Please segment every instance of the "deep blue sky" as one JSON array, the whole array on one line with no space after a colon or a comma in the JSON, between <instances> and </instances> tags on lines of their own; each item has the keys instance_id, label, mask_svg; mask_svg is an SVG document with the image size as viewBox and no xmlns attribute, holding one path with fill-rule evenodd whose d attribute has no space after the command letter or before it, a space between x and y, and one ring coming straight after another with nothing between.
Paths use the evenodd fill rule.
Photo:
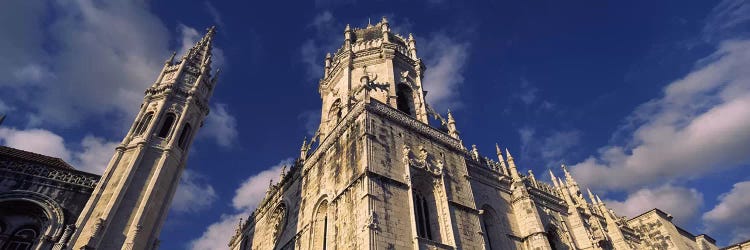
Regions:
<instances>
[{"instance_id":1,"label":"deep blue sky","mask_svg":"<svg viewBox=\"0 0 750 250\"><path fill-rule=\"evenodd\" d=\"M143 89L151 84L171 50L179 51L202 35L206 27L216 24L219 32L215 41L223 71L212 102L212 113L192 151L178 209L173 209L162 232L162 249L189 249L194 239L223 240L235 219L248 213L264 190L268 179L277 175L279 162L297 155L302 138L315 130L320 102L317 86L324 54L341 45L345 23L361 27L386 15L395 31L415 34L419 56L428 64L426 85L433 105L441 112L452 109L466 145L476 144L483 155L494 156L494 143L510 149L522 170L533 169L538 177L548 181L547 169L560 173L559 163L572 165L573 172L621 214L634 215L657 205L676 215L679 224L694 233L707 232L722 244L750 237L750 216L739 212L750 207L736 198L750 194L750 141L749 108L734 108L750 101L748 42L750 7L742 1L579 1L575 2L553 1L298 1L209 2L159 1L144 3L116 3L81 1L46 3L12 1L12 7L0 11L0 27L5 35L0 40L0 72L11 77L0 81L0 111L10 114L0 131L0 143L62 157L86 170L97 172L102 163L87 154L107 159L137 110ZM644 198L661 202L644 204ZM690 91L665 91L668 87Z\"/></svg>"}]
</instances>

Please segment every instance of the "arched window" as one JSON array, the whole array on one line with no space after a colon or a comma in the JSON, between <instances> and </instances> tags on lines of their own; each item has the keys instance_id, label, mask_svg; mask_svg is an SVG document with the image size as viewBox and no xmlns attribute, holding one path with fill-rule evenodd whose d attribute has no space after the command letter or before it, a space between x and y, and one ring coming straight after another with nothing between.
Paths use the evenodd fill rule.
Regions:
<instances>
[{"instance_id":1,"label":"arched window","mask_svg":"<svg viewBox=\"0 0 750 250\"><path fill-rule=\"evenodd\" d=\"M419 237L428 239L433 240L431 227L430 226L430 207L427 200L424 195L414 190L414 209L416 221L417 231L418 238Z\"/></svg>"},{"instance_id":2,"label":"arched window","mask_svg":"<svg viewBox=\"0 0 750 250\"><path fill-rule=\"evenodd\" d=\"M9 240L4 249L21 250L26 250L30 249L38 235L37 230L29 228L22 228L13 233Z\"/></svg>"},{"instance_id":3,"label":"arched window","mask_svg":"<svg viewBox=\"0 0 750 250\"><path fill-rule=\"evenodd\" d=\"M183 149L186 149L187 143L189 142L189 138L191 134L191 127L189 123L186 123L183 129L179 139L178 141L178 145Z\"/></svg>"},{"instance_id":4,"label":"arched window","mask_svg":"<svg viewBox=\"0 0 750 250\"><path fill-rule=\"evenodd\" d=\"M152 118L153 118L153 112L149 112L143 117L138 125L137 125L135 133L136 135L140 135L143 133L150 123Z\"/></svg>"},{"instance_id":5,"label":"arched window","mask_svg":"<svg viewBox=\"0 0 750 250\"><path fill-rule=\"evenodd\" d=\"M320 249L325 250L327 246L327 236L328 222L329 218L327 213L328 207L327 201L322 201L317 210L314 217L312 234L313 240L313 249Z\"/></svg>"},{"instance_id":6,"label":"arched window","mask_svg":"<svg viewBox=\"0 0 750 250\"><path fill-rule=\"evenodd\" d=\"M161 128L158 134L158 137L165 138L166 138L171 130L172 127L175 120L175 115L172 113L168 113L165 118Z\"/></svg>"},{"instance_id":7,"label":"arched window","mask_svg":"<svg viewBox=\"0 0 750 250\"><path fill-rule=\"evenodd\" d=\"M397 109L409 115L414 115L413 108L413 93L412 88L405 84L397 84Z\"/></svg>"},{"instance_id":8,"label":"arched window","mask_svg":"<svg viewBox=\"0 0 750 250\"><path fill-rule=\"evenodd\" d=\"M340 99L336 99L331 106L329 110L328 119L333 122L338 123L342 117L341 101Z\"/></svg>"},{"instance_id":9,"label":"arched window","mask_svg":"<svg viewBox=\"0 0 750 250\"><path fill-rule=\"evenodd\" d=\"M501 228L501 224L493 208L486 205L482 207L483 212L481 216L481 221L483 230L486 238L485 241L485 248L489 250L493 250L504 249L508 247L503 245L501 242L502 233Z\"/></svg>"}]
</instances>

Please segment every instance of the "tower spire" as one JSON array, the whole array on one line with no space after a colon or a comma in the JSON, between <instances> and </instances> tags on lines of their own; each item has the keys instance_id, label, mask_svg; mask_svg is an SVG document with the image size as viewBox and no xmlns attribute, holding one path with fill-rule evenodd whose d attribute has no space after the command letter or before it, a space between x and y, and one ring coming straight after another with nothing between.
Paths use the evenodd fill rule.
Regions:
<instances>
[{"instance_id":1,"label":"tower spire","mask_svg":"<svg viewBox=\"0 0 750 250\"><path fill-rule=\"evenodd\" d=\"M206 34L192 47L183 55L183 59L186 59L198 65L203 64L207 64L210 66L212 54L212 44L216 31L215 26L210 26L207 30Z\"/></svg>"},{"instance_id":2,"label":"tower spire","mask_svg":"<svg viewBox=\"0 0 750 250\"><path fill-rule=\"evenodd\" d=\"M565 176L567 184L568 183L575 184L577 185L577 183L574 179L570 173L567 169L566 165L564 164L562 164L561 167L563 169Z\"/></svg>"},{"instance_id":3,"label":"tower spire","mask_svg":"<svg viewBox=\"0 0 750 250\"><path fill-rule=\"evenodd\" d=\"M185 54L178 63L173 62L174 55L168 60L154 84L146 90L146 96L129 131L115 151L102 176L76 222L76 230L70 238L70 249L151 249L158 241L158 236L168 213L170 204L187 161L190 145L209 112L208 103L217 80L210 77L211 45L215 32L215 27L210 27L203 38Z\"/></svg>"},{"instance_id":4,"label":"tower spire","mask_svg":"<svg viewBox=\"0 0 750 250\"><path fill-rule=\"evenodd\" d=\"M502 171L505 175L509 175L506 163L504 159L502 154L502 150L496 142L496 152L500 166L502 170Z\"/></svg>"},{"instance_id":5,"label":"tower spire","mask_svg":"<svg viewBox=\"0 0 750 250\"><path fill-rule=\"evenodd\" d=\"M514 162L514 160L508 149L506 147L506 152L507 160L510 170L511 177L512 177L514 181L522 180L517 170L517 168Z\"/></svg>"}]
</instances>

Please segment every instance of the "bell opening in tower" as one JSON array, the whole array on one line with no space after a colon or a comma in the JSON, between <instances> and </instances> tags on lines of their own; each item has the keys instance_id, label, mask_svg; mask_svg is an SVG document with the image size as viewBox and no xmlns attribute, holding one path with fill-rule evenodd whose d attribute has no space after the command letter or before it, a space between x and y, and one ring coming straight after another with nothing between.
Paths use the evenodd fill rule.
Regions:
<instances>
[{"instance_id":1,"label":"bell opening in tower","mask_svg":"<svg viewBox=\"0 0 750 250\"><path fill-rule=\"evenodd\" d=\"M397 109L407 114L407 115L414 116L413 107L413 93L410 87L404 84L397 84Z\"/></svg>"}]
</instances>

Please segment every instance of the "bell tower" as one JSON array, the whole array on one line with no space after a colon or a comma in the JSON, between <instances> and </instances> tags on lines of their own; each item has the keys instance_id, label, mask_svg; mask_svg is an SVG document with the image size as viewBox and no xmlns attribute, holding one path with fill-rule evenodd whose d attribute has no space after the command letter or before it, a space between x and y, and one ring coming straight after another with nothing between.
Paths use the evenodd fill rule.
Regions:
<instances>
[{"instance_id":1,"label":"bell tower","mask_svg":"<svg viewBox=\"0 0 750 250\"><path fill-rule=\"evenodd\" d=\"M348 24L344 31L344 43L333 55L328 54L325 59L324 77L320 80L319 90L322 101L321 124L318 130L321 140L334 129L339 122L352 108L357 102L370 98L375 99L396 109L422 122L427 123L427 110L422 82L425 67L421 59L417 57L416 42L411 34L407 37L392 33L387 19L383 17L379 23L362 28L351 28Z\"/></svg>"},{"instance_id":2,"label":"bell tower","mask_svg":"<svg viewBox=\"0 0 750 250\"><path fill-rule=\"evenodd\" d=\"M143 102L132 126L116 150L98 184L79 217L76 224L77 229L67 245L73 249L154 249L159 242L158 237L186 162L190 146L195 134L209 112L208 103L217 82L217 76L212 76L211 63L212 42L216 29L211 26L203 38L188 51L179 60L175 61L175 53L167 60L154 84L146 90Z\"/></svg>"}]
</instances>

